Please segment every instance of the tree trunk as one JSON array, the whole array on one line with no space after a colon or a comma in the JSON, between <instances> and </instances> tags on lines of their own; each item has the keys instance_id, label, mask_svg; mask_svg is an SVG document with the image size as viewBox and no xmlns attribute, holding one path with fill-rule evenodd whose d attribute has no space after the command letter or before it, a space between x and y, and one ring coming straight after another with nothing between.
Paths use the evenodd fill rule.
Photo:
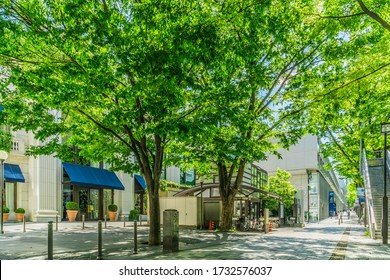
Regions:
<instances>
[{"instance_id":1,"label":"tree trunk","mask_svg":"<svg viewBox=\"0 0 390 280\"><path fill-rule=\"evenodd\" d=\"M227 172L226 164L218 163L219 180L220 178L219 185L220 195L222 203L222 208L220 229L224 231L231 230L233 226L234 202L235 197L242 183L245 166L246 162L243 158L239 164L238 169L235 175L235 180L236 181L232 182L235 169L234 163L230 168L229 172Z\"/></svg>"},{"instance_id":2,"label":"tree trunk","mask_svg":"<svg viewBox=\"0 0 390 280\"><path fill-rule=\"evenodd\" d=\"M149 245L161 245L161 230L160 211L160 207L158 191L158 187L157 186L157 190L150 191L149 194Z\"/></svg>"},{"instance_id":3,"label":"tree trunk","mask_svg":"<svg viewBox=\"0 0 390 280\"><path fill-rule=\"evenodd\" d=\"M233 228L232 219L233 219L234 203L234 198L232 194L231 194L226 197L221 196L222 204L222 210L221 219L220 230L225 231L227 231Z\"/></svg>"}]
</instances>

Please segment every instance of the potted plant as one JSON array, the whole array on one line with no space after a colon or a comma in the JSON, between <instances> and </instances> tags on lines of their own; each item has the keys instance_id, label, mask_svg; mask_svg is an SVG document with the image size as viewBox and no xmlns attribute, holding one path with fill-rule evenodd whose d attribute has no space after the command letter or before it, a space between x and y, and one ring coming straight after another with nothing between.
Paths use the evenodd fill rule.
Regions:
<instances>
[{"instance_id":1,"label":"potted plant","mask_svg":"<svg viewBox=\"0 0 390 280\"><path fill-rule=\"evenodd\" d=\"M7 221L9 217L9 212L10 212L9 208L4 206L3 209L3 222Z\"/></svg>"},{"instance_id":2,"label":"potted plant","mask_svg":"<svg viewBox=\"0 0 390 280\"><path fill-rule=\"evenodd\" d=\"M23 208L17 208L15 211L16 220L19 221L23 221L23 218L25 213L25 209Z\"/></svg>"},{"instance_id":3,"label":"potted plant","mask_svg":"<svg viewBox=\"0 0 390 280\"><path fill-rule=\"evenodd\" d=\"M79 207L77 202L67 202L66 205L67 214L69 222L74 222L76 218L78 211L78 209Z\"/></svg>"},{"instance_id":4,"label":"potted plant","mask_svg":"<svg viewBox=\"0 0 390 280\"><path fill-rule=\"evenodd\" d=\"M110 204L112 205L108 205L108 212L110 221L114 221L116 220L116 216L118 208L118 206L114 204Z\"/></svg>"},{"instance_id":5,"label":"potted plant","mask_svg":"<svg viewBox=\"0 0 390 280\"><path fill-rule=\"evenodd\" d=\"M138 221L139 219L139 211L136 209L134 209L130 211L129 217L129 221Z\"/></svg>"}]
</instances>

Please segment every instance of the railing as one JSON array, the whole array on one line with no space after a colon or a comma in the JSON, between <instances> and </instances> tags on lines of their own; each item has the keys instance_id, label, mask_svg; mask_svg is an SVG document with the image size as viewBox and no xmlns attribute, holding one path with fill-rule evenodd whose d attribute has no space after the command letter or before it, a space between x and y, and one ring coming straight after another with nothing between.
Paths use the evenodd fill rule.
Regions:
<instances>
[{"instance_id":1,"label":"railing","mask_svg":"<svg viewBox=\"0 0 390 280\"><path fill-rule=\"evenodd\" d=\"M377 226L375 216L371 186L369 172L368 167L368 163L365 149L363 149L362 157L362 174L364 181L365 191L365 195L367 211L368 223L370 231L370 234L371 238L375 238L375 230L377 230Z\"/></svg>"}]
</instances>

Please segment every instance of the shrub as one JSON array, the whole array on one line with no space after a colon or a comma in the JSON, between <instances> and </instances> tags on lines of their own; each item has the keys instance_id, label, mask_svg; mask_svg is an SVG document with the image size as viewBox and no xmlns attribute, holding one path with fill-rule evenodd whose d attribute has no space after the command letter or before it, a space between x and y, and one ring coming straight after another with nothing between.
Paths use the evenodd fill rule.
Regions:
<instances>
[{"instance_id":1,"label":"shrub","mask_svg":"<svg viewBox=\"0 0 390 280\"><path fill-rule=\"evenodd\" d=\"M118 208L118 206L114 204L112 204L108 206L108 210L111 212L117 212Z\"/></svg>"},{"instance_id":2,"label":"shrub","mask_svg":"<svg viewBox=\"0 0 390 280\"><path fill-rule=\"evenodd\" d=\"M25 213L25 209L23 208L17 208L15 211L15 213L19 213L24 214Z\"/></svg>"},{"instance_id":3,"label":"shrub","mask_svg":"<svg viewBox=\"0 0 390 280\"><path fill-rule=\"evenodd\" d=\"M66 209L69 210L78 210L79 207L77 202L67 202L66 205Z\"/></svg>"},{"instance_id":4,"label":"shrub","mask_svg":"<svg viewBox=\"0 0 390 280\"><path fill-rule=\"evenodd\" d=\"M3 213L9 213L10 212L9 208L4 206L3 209Z\"/></svg>"},{"instance_id":5,"label":"shrub","mask_svg":"<svg viewBox=\"0 0 390 280\"><path fill-rule=\"evenodd\" d=\"M139 211L136 209L134 209L130 211L129 217L129 221L137 221L139 218Z\"/></svg>"}]
</instances>

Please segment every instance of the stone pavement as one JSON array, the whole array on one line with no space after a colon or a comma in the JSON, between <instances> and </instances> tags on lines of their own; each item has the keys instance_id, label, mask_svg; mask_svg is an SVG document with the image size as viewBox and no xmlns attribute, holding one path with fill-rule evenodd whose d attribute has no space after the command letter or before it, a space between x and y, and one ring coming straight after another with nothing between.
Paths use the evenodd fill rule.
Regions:
<instances>
[{"instance_id":1,"label":"stone pavement","mask_svg":"<svg viewBox=\"0 0 390 280\"><path fill-rule=\"evenodd\" d=\"M133 223L127 222L125 228L123 222L107 222L107 228L103 227L103 259L112 260L244 260L327 260L331 259L362 260L390 260L390 246L381 244L381 240L373 240L365 235L365 229L363 225L359 225L355 216L348 220L344 213L344 222L339 224L338 220L329 218L319 222L308 223L304 228L292 227L275 228L272 232L267 234L257 231L227 233L205 230L197 230L180 228L179 252L163 254L161 246L147 246L148 227L144 225L138 226L138 254L134 254L133 232L134 233ZM26 223L26 232L24 232L22 223L5 222L4 227L4 234L0 236L0 260L20 259L29 260L47 260L47 223ZM95 260L97 256L97 222L86 222L83 230L81 222L60 222L58 226L58 231L53 232L53 258L59 260Z\"/></svg>"}]
</instances>

